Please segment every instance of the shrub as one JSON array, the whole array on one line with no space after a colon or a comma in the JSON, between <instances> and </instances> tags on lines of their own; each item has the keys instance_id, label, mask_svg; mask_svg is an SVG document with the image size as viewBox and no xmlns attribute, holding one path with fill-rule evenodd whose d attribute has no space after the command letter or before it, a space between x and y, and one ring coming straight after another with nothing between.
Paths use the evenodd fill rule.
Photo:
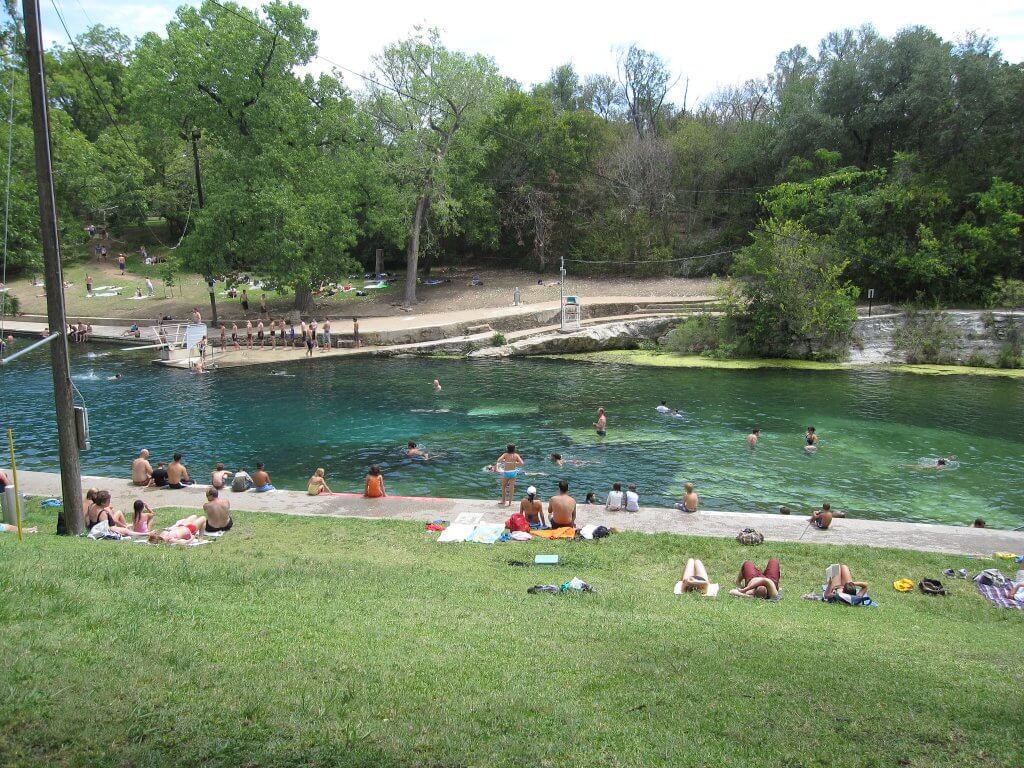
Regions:
<instances>
[{"instance_id":1,"label":"shrub","mask_svg":"<svg viewBox=\"0 0 1024 768\"><path fill-rule=\"evenodd\" d=\"M979 352L976 351L971 353L966 362L966 365L970 367L977 367L981 368L986 367L990 367L990 363L986 357Z\"/></svg>"},{"instance_id":2,"label":"shrub","mask_svg":"<svg viewBox=\"0 0 1024 768\"><path fill-rule=\"evenodd\" d=\"M21 308L19 298L8 293L2 293L0 296L0 314L7 316L15 316L20 314Z\"/></svg>"},{"instance_id":3,"label":"shrub","mask_svg":"<svg viewBox=\"0 0 1024 768\"><path fill-rule=\"evenodd\" d=\"M705 354L714 353L724 345L733 341L727 337L726 317L702 314L689 317L668 334L665 344L666 349L677 354Z\"/></svg>"},{"instance_id":4,"label":"shrub","mask_svg":"<svg viewBox=\"0 0 1024 768\"><path fill-rule=\"evenodd\" d=\"M998 277L994 279L992 291L989 296L989 303L992 308L1003 307L1013 309L1024 308L1024 280Z\"/></svg>"},{"instance_id":5,"label":"shrub","mask_svg":"<svg viewBox=\"0 0 1024 768\"><path fill-rule=\"evenodd\" d=\"M501 332L497 332L492 335L491 341L491 346L498 347L506 345L506 338Z\"/></svg>"},{"instance_id":6,"label":"shrub","mask_svg":"<svg viewBox=\"0 0 1024 768\"><path fill-rule=\"evenodd\" d=\"M1015 347L1013 343L1007 343L1001 347L995 361L995 367L1005 369L1018 369L1024 367L1024 363L1019 346Z\"/></svg>"},{"instance_id":7,"label":"shrub","mask_svg":"<svg viewBox=\"0 0 1024 768\"><path fill-rule=\"evenodd\" d=\"M941 312L924 312L909 308L904 311L903 321L894 334L893 342L896 350L902 353L906 362L910 364L949 364L955 362L955 348L957 340L957 334L948 316Z\"/></svg>"}]
</instances>

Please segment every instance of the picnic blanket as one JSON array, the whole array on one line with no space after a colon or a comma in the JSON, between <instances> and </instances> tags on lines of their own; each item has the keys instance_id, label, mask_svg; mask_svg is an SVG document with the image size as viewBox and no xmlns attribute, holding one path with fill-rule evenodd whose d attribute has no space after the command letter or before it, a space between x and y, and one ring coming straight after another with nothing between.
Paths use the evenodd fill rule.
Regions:
<instances>
[{"instance_id":1,"label":"picnic blanket","mask_svg":"<svg viewBox=\"0 0 1024 768\"><path fill-rule=\"evenodd\" d=\"M983 584L977 582L977 588L980 594L998 607L1003 608L1014 608L1020 610L1024 610L1024 602L1022 602L1006 597L1006 588Z\"/></svg>"}]
</instances>

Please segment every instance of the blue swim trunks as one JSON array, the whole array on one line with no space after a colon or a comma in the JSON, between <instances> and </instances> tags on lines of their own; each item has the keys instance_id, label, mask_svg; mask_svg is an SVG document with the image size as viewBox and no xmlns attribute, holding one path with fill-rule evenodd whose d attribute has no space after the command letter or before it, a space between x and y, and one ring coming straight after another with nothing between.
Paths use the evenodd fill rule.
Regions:
<instances>
[{"instance_id":1,"label":"blue swim trunks","mask_svg":"<svg viewBox=\"0 0 1024 768\"><path fill-rule=\"evenodd\" d=\"M258 487L253 488L253 492L258 493L262 492L266 492L276 490L272 484L266 484L266 485Z\"/></svg>"}]
</instances>

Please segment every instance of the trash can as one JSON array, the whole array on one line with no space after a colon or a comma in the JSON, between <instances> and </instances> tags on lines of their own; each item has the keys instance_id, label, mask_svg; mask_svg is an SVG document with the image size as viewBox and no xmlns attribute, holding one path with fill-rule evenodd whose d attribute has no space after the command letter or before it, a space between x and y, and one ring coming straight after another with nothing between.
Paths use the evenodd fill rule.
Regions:
<instances>
[{"instance_id":1,"label":"trash can","mask_svg":"<svg viewBox=\"0 0 1024 768\"><path fill-rule=\"evenodd\" d=\"M4 522L11 525L17 525L15 500L16 500L14 485L7 485L0 497L0 507L2 507L3 517Z\"/></svg>"}]
</instances>

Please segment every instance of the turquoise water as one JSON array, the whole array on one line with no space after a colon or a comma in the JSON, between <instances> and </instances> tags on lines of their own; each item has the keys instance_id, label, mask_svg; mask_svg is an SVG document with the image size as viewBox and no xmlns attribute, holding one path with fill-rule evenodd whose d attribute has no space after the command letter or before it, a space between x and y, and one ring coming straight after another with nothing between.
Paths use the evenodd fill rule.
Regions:
<instances>
[{"instance_id":1,"label":"turquoise water","mask_svg":"<svg viewBox=\"0 0 1024 768\"><path fill-rule=\"evenodd\" d=\"M1024 382L999 378L918 376L877 371L671 370L538 360L472 362L449 360L302 361L277 367L227 370L200 376L150 365L145 352L126 353L99 345L73 350L74 378L89 407L93 449L83 455L84 469L91 474L126 475L139 447L148 447L158 459L181 450L194 476L205 481L214 462L221 460L233 469L262 459L279 487L302 488L315 467L324 466L333 490L359 491L368 464L381 463L391 494L497 498L497 480L482 471L511 442L516 443L533 475L524 479L546 497L563 476L580 499L591 489L602 497L613 481L637 482L643 504L667 505L679 499L683 482L694 482L706 508L771 512L784 503L799 513L826 500L856 516L965 523L980 515L995 527L1024 525ZM54 471L56 453L48 354L42 350L0 371L0 419L14 427L21 467ZM810 457L803 452L803 429L813 423L821 436L820 452ZM411 437L432 453L429 463L405 458L402 448ZM940 472L916 466L949 453L959 457L958 466ZM591 429L599 405L609 409L609 433L602 441ZM585 465L558 470L545 459L554 450ZM673 420L654 412L661 398L684 413L686 420ZM760 447L750 452L743 440L754 423L763 429ZM443 381L442 393L431 390L434 377Z\"/></svg>"}]
</instances>

